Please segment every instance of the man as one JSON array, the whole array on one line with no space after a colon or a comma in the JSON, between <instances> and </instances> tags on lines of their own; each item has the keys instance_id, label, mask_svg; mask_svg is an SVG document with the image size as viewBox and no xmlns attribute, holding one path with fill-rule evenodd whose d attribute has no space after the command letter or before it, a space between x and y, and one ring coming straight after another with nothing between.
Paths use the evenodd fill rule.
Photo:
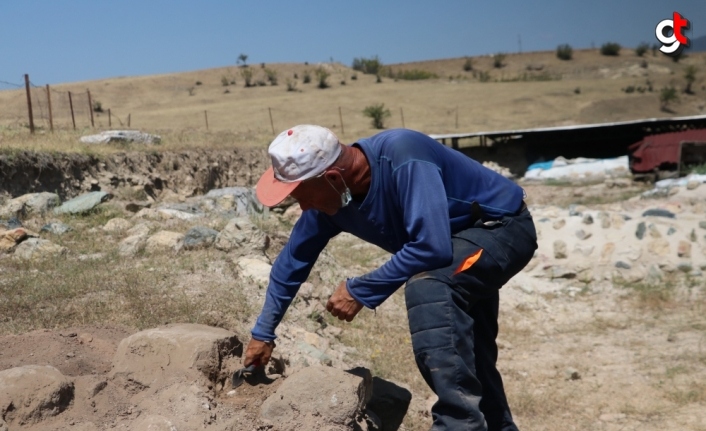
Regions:
<instances>
[{"instance_id":1,"label":"man","mask_svg":"<svg viewBox=\"0 0 706 431\"><path fill-rule=\"evenodd\" d=\"M496 369L499 289L529 262L537 246L534 224L523 200L524 191L518 185L463 155L418 132L403 129L387 130L348 146L341 144L331 131L320 126L300 125L280 133L269 146L272 165L257 182L257 198L265 205L272 207L291 195L304 210L287 243L273 265L263 310L256 322L243 364L266 364L271 357L277 325L329 239L344 231L377 245L393 254L390 260L372 272L340 282L328 301L326 309L340 320L351 321L364 306L374 309L406 282L405 296L414 355L421 374L439 399L432 408L433 430L517 430L508 407L500 374Z\"/></svg>"}]
</instances>

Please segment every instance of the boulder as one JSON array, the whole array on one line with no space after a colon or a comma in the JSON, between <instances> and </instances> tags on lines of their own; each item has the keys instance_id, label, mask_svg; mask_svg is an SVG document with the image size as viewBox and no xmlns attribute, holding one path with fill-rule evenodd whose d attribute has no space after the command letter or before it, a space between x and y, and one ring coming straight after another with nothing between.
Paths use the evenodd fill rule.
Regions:
<instances>
[{"instance_id":1,"label":"boulder","mask_svg":"<svg viewBox=\"0 0 706 431\"><path fill-rule=\"evenodd\" d=\"M566 243L562 240L555 240L553 244L553 248L554 254L555 259L566 259L567 257L567 247Z\"/></svg>"},{"instance_id":2,"label":"boulder","mask_svg":"<svg viewBox=\"0 0 706 431\"><path fill-rule=\"evenodd\" d=\"M668 255L670 248L670 244L667 240L663 239L656 239L648 243L647 248L651 255L656 256L663 257Z\"/></svg>"},{"instance_id":3,"label":"boulder","mask_svg":"<svg viewBox=\"0 0 706 431\"><path fill-rule=\"evenodd\" d=\"M225 329L196 324L176 324L142 331L125 338L121 341L113 358L111 376L135 383L141 387L166 386L171 379L180 378L191 381L215 382L222 377L221 364L230 356L242 356L242 344L235 334Z\"/></svg>"},{"instance_id":4,"label":"boulder","mask_svg":"<svg viewBox=\"0 0 706 431\"><path fill-rule=\"evenodd\" d=\"M28 238L29 235L27 230L23 228L17 228L8 231L4 231L0 232L0 252L7 252L11 250L19 243Z\"/></svg>"},{"instance_id":5,"label":"boulder","mask_svg":"<svg viewBox=\"0 0 706 431\"><path fill-rule=\"evenodd\" d=\"M214 189L209 191L204 197L214 199L219 209L227 211L234 210L237 217L246 216L256 214L263 214L267 212L267 208L262 205L257 199L254 188L240 187L226 187L228 188Z\"/></svg>"},{"instance_id":6,"label":"boulder","mask_svg":"<svg viewBox=\"0 0 706 431\"><path fill-rule=\"evenodd\" d=\"M168 231L159 231L146 240L145 251L151 253L155 253L167 251L179 251L183 245L184 235L180 233Z\"/></svg>"},{"instance_id":7,"label":"boulder","mask_svg":"<svg viewBox=\"0 0 706 431\"><path fill-rule=\"evenodd\" d=\"M108 131L104 131L98 134L84 136L80 138L80 142L87 144L133 143L142 144L159 144L162 138L158 135L154 135L134 130L110 130Z\"/></svg>"},{"instance_id":8,"label":"boulder","mask_svg":"<svg viewBox=\"0 0 706 431\"><path fill-rule=\"evenodd\" d=\"M184 238L183 245L186 250L190 250L209 247L214 243L219 232L213 229L201 226L197 226L192 228L185 234Z\"/></svg>"},{"instance_id":9,"label":"boulder","mask_svg":"<svg viewBox=\"0 0 706 431\"><path fill-rule=\"evenodd\" d=\"M61 206L54 208L54 214L79 214L87 212L91 210L102 203L111 199L112 195L106 192L97 191L95 192L91 192L81 195L62 204Z\"/></svg>"},{"instance_id":10,"label":"boulder","mask_svg":"<svg viewBox=\"0 0 706 431\"><path fill-rule=\"evenodd\" d=\"M266 286L269 282L269 278L272 266L269 264L259 259L255 259L247 257L239 258L236 263L239 275L244 278L249 279L260 285Z\"/></svg>"},{"instance_id":11,"label":"boulder","mask_svg":"<svg viewBox=\"0 0 706 431\"><path fill-rule=\"evenodd\" d=\"M656 217L675 218L675 214L665 209L657 208L655 209L649 209L643 212L641 216L646 217L651 216Z\"/></svg>"},{"instance_id":12,"label":"boulder","mask_svg":"<svg viewBox=\"0 0 706 431\"><path fill-rule=\"evenodd\" d=\"M12 217L7 220L0 220L0 230L10 230L18 228L23 227L23 225L21 221L15 217Z\"/></svg>"},{"instance_id":13,"label":"boulder","mask_svg":"<svg viewBox=\"0 0 706 431\"><path fill-rule=\"evenodd\" d=\"M56 235L62 235L68 232L73 230L71 227L63 223L57 222L53 222L45 225L40 229L40 232L45 232L50 233Z\"/></svg>"},{"instance_id":14,"label":"boulder","mask_svg":"<svg viewBox=\"0 0 706 431\"><path fill-rule=\"evenodd\" d=\"M228 252L234 252L236 256L263 255L269 244L269 238L246 217L238 217L230 220L216 238L215 247L220 250Z\"/></svg>"},{"instance_id":15,"label":"boulder","mask_svg":"<svg viewBox=\"0 0 706 431\"><path fill-rule=\"evenodd\" d=\"M261 408L261 418L274 423L275 427L285 427L294 423L301 424L303 429L324 429L343 430L352 429L357 417L362 414L363 408L370 398L371 380L369 371L365 370L365 374L361 377L360 368L355 373L328 367L312 366L298 371L284 381L273 395L266 399ZM326 426L331 428L321 428Z\"/></svg>"},{"instance_id":16,"label":"boulder","mask_svg":"<svg viewBox=\"0 0 706 431\"><path fill-rule=\"evenodd\" d=\"M137 235L132 235L124 239L119 243L118 247L118 251L119 255L124 256L133 256L139 252L144 249L147 239L146 234L135 234Z\"/></svg>"},{"instance_id":17,"label":"boulder","mask_svg":"<svg viewBox=\"0 0 706 431\"><path fill-rule=\"evenodd\" d=\"M123 218L117 217L108 221L103 227L103 231L111 233L115 233L124 231L129 229L133 225L129 221Z\"/></svg>"},{"instance_id":18,"label":"boulder","mask_svg":"<svg viewBox=\"0 0 706 431\"><path fill-rule=\"evenodd\" d=\"M690 258L691 256L691 243L687 241L681 240L678 242L677 253L678 257L683 258Z\"/></svg>"},{"instance_id":19,"label":"boulder","mask_svg":"<svg viewBox=\"0 0 706 431\"><path fill-rule=\"evenodd\" d=\"M27 365L0 371L0 417L13 429L28 425L35 424L60 413L69 407L74 397L74 384L55 368L50 366Z\"/></svg>"},{"instance_id":20,"label":"boulder","mask_svg":"<svg viewBox=\"0 0 706 431\"><path fill-rule=\"evenodd\" d=\"M43 192L39 193L34 193L26 194L11 200L5 205L0 208L0 217L13 217L26 216L30 214L44 214L61 203L60 197L56 193Z\"/></svg>"},{"instance_id":21,"label":"boulder","mask_svg":"<svg viewBox=\"0 0 706 431\"><path fill-rule=\"evenodd\" d=\"M47 240L36 238L30 238L18 244L15 248L14 255L19 258L27 260L59 255L68 253L67 248L53 243Z\"/></svg>"},{"instance_id":22,"label":"boulder","mask_svg":"<svg viewBox=\"0 0 706 431\"><path fill-rule=\"evenodd\" d=\"M646 225L644 222L640 222L637 227L635 235L640 240L642 240L646 231Z\"/></svg>"}]
</instances>

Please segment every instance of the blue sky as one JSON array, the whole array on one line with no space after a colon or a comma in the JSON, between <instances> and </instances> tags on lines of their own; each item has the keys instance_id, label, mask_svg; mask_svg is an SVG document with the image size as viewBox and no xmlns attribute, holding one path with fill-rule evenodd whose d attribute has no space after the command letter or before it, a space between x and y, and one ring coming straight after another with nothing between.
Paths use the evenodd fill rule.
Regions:
<instances>
[{"instance_id":1,"label":"blue sky","mask_svg":"<svg viewBox=\"0 0 706 431\"><path fill-rule=\"evenodd\" d=\"M658 22L671 17L675 9L692 22L687 37L695 38L706 35L706 0L489 0L485 1L459 0L327 0L295 1L275 0L261 1L111 0L0 0L0 89L13 88L11 84L22 84L25 72L36 85L66 83L113 77L160 74L234 65L240 54L246 54L250 64L282 62L325 62L333 60L350 65L354 58L378 56L384 64L489 54L553 50L560 44L568 43L575 49L597 47L606 42L616 42L631 48L642 42L655 43L654 29Z\"/></svg>"}]
</instances>

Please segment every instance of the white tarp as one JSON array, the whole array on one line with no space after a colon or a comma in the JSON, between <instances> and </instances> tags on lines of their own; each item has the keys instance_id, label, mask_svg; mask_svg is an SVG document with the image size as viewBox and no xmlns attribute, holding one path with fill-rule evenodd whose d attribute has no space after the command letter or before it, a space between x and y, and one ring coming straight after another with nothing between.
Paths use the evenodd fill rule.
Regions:
<instances>
[{"instance_id":1,"label":"white tarp","mask_svg":"<svg viewBox=\"0 0 706 431\"><path fill-rule=\"evenodd\" d=\"M620 156L622 157L607 159L590 159L584 158L570 159L566 159L562 157L555 159L550 168L539 168L529 169L525 174L524 179L529 180L562 179L570 180L599 179L622 177L630 175L628 156Z\"/></svg>"}]
</instances>

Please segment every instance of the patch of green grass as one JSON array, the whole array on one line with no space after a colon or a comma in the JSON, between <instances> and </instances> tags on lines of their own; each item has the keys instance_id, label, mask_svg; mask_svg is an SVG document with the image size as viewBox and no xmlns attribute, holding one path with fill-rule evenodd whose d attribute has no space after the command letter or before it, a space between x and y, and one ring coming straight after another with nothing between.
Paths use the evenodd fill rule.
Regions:
<instances>
[{"instance_id":1,"label":"patch of green grass","mask_svg":"<svg viewBox=\"0 0 706 431\"><path fill-rule=\"evenodd\" d=\"M618 278L614 278L613 283L618 286L632 290L635 294L634 298L640 307L655 310L661 310L672 307L675 302L675 284L670 281L662 281L655 283L640 282L634 283L630 283Z\"/></svg>"},{"instance_id":2,"label":"patch of green grass","mask_svg":"<svg viewBox=\"0 0 706 431\"><path fill-rule=\"evenodd\" d=\"M254 313L238 286L234 286L225 254L215 249L148 255L144 253L132 258L117 255L117 238L98 230L87 232L92 228L101 226L110 219L125 214L118 208L105 203L87 214L53 217L75 228L64 235L43 234L44 238L70 249L67 255L26 260L8 257L0 260L0 334L19 333L45 328L60 328L78 325L115 324L141 329L162 325L169 322L185 322L209 324L233 330ZM189 226L185 223L178 223L169 227L179 232L185 231ZM48 220L36 219L34 223L41 224Z\"/></svg>"},{"instance_id":3,"label":"patch of green grass","mask_svg":"<svg viewBox=\"0 0 706 431\"><path fill-rule=\"evenodd\" d=\"M402 80L421 80L434 79L438 78L438 75L432 72L425 71L423 70L414 69L410 70L405 70L399 71L395 73L391 73L391 78Z\"/></svg>"},{"instance_id":4,"label":"patch of green grass","mask_svg":"<svg viewBox=\"0 0 706 431\"><path fill-rule=\"evenodd\" d=\"M688 404L700 404L706 402L706 384L698 381L690 381L686 388L674 388L666 390L666 398L671 401L680 406L684 406Z\"/></svg>"},{"instance_id":5,"label":"patch of green grass","mask_svg":"<svg viewBox=\"0 0 706 431\"><path fill-rule=\"evenodd\" d=\"M694 174L705 175L706 175L706 162L702 164L696 165L691 167L690 172Z\"/></svg>"}]
</instances>

